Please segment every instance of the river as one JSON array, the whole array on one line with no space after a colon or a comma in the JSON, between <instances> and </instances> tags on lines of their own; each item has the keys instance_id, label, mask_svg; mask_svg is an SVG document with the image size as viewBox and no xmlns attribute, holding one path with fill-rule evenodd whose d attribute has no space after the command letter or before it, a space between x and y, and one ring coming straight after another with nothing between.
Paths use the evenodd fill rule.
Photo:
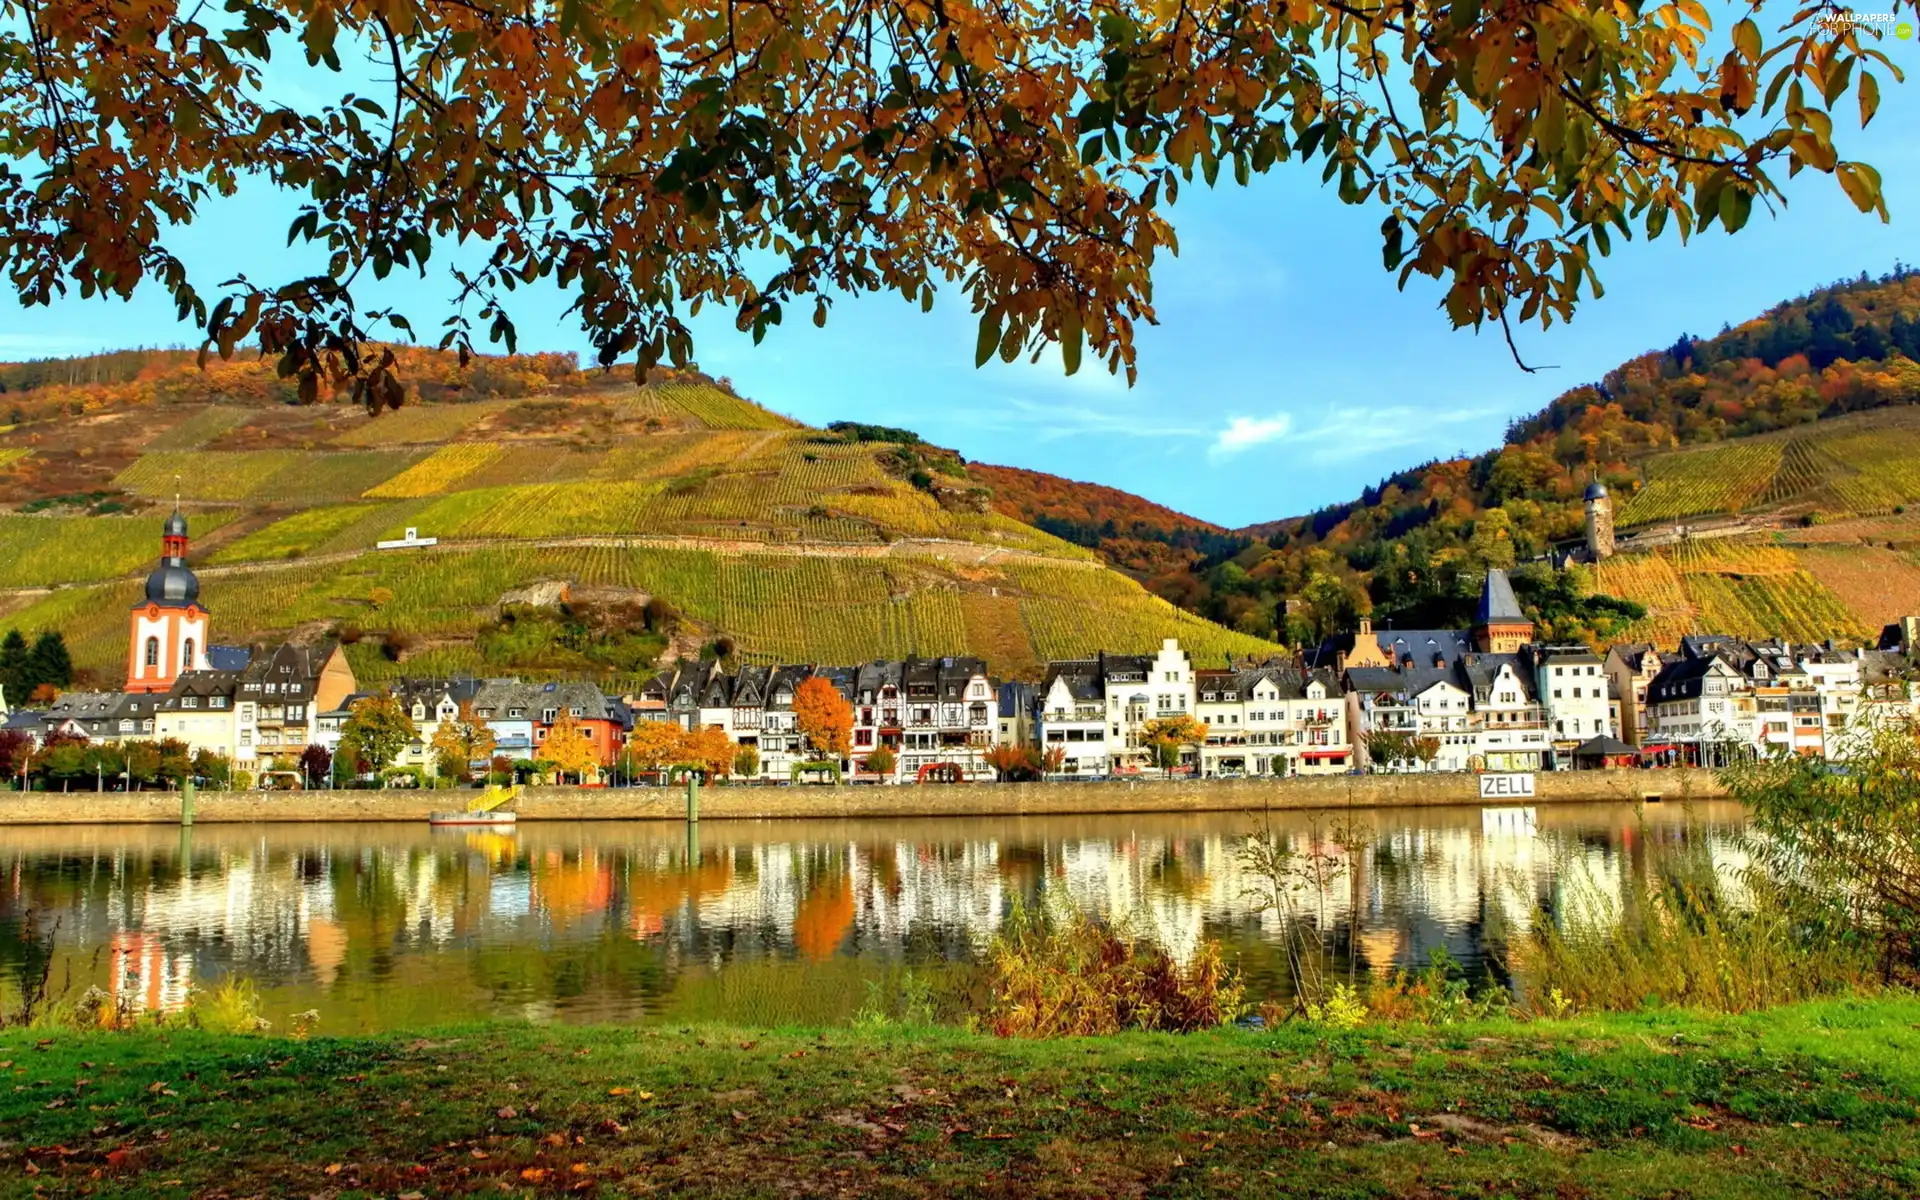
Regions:
<instances>
[{"instance_id":1,"label":"river","mask_svg":"<svg viewBox=\"0 0 1920 1200\"><path fill-rule=\"evenodd\" d=\"M656 822L525 823L513 834L450 831L399 823L170 827L59 826L6 828L0 842L0 1007L16 1006L22 986L44 976L57 994L98 986L135 1009L179 1009L194 989L239 977L257 986L269 1021L317 1010L320 1032L340 1034L490 1018L641 1023L715 1021L757 1025L837 1023L898 990L902 971L938 976L973 960L1014 903L1062 895L1088 910L1124 919L1180 956L1211 937L1239 964L1255 1000L1286 992L1277 921L1253 904L1239 847L1261 817L1211 814L705 823L691 839L684 825ZM1300 900L1321 921L1343 969L1379 973L1422 964L1441 947L1475 979L1508 983L1501 952L1516 930L1543 918L1576 886L1616 892L1662 847L1700 841L1730 871L1742 818L1737 805L1709 801L1692 805L1559 805L1528 809L1418 808L1274 814L1273 829L1301 853L1318 850L1332 871Z\"/></svg>"}]
</instances>

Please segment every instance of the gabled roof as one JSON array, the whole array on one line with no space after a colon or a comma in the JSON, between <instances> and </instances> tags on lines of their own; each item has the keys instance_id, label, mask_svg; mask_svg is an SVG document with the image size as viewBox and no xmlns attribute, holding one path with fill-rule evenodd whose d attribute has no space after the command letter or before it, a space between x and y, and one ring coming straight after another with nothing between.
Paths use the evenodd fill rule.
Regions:
<instances>
[{"instance_id":1,"label":"gabled roof","mask_svg":"<svg viewBox=\"0 0 1920 1200\"><path fill-rule=\"evenodd\" d=\"M1104 701L1104 693L1099 660L1066 660L1049 662L1043 685L1043 694L1052 690L1056 682L1063 684L1075 701Z\"/></svg>"}]
</instances>

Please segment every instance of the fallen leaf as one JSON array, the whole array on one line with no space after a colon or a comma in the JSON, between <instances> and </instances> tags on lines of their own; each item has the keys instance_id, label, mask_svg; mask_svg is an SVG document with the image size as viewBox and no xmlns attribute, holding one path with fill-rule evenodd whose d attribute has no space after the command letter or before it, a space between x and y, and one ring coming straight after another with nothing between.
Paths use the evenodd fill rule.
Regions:
<instances>
[{"instance_id":1,"label":"fallen leaf","mask_svg":"<svg viewBox=\"0 0 1920 1200\"><path fill-rule=\"evenodd\" d=\"M550 1133L542 1140L548 1145L557 1147L566 1145L566 1139L564 1135L557 1133Z\"/></svg>"},{"instance_id":2,"label":"fallen leaf","mask_svg":"<svg viewBox=\"0 0 1920 1200\"><path fill-rule=\"evenodd\" d=\"M732 1111L731 1115L733 1120L737 1122L744 1122L748 1119L747 1114L737 1109Z\"/></svg>"},{"instance_id":3,"label":"fallen leaf","mask_svg":"<svg viewBox=\"0 0 1920 1200\"><path fill-rule=\"evenodd\" d=\"M630 1087L618 1086L609 1089L607 1094L611 1096L622 1096L630 1094L632 1090Z\"/></svg>"},{"instance_id":4,"label":"fallen leaf","mask_svg":"<svg viewBox=\"0 0 1920 1200\"><path fill-rule=\"evenodd\" d=\"M636 1093L636 1099L642 1101L649 1101L655 1098L655 1094L649 1091L643 1091Z\"/></svg>"},{"instance_id":5,"label":"fallen leaf","mask_svg":"<svg viewBox=\"0 0 1920 1200\"><path fill-rule=\"evenodd\" d=\"M536 1167L524 1168L520 1173L520 1178L525 1181L537 1183L545 1179L549 1172L546 1168Z\"/></svg>"},{"instance_id":6,"label":"fallen leaf","mask_svg":"<svg viewBox=\"0 0 1920 1200\"><path fill-rule=\"evenodd\" d=\"M485 1160L490 1157L487 1151L476 1148L469 1151L472 1158Z\"/></svg>"},{"instance_id":7,"label":"fallen leaf","mask_svg":"<svg viewBox=\"0 0 1920 1200\"><path fill-rule=\"evenodd\" d=\"M503 1106L497 1110L496 1115L499 1119L506 1120L510 1120L515 1118L519 1115L517 1111L514 1107L510 1106Z\"/></svg>"},{"instance_id":8,"label":"fallen leaf","mask_svg":"<svg viewBox=\"0 0 1920 1200\"><path fill-rule=\"evenodd\" d=\"M419 1191L402 1192L397 1196L396 1200L425 1200L424 1193Z\"/></svg>"},{"instance_id":9,"label":"fallen leaf","mask_svg":"<svg viewBox=\"0 0 1920 1200\"><path fill-rule=\"evenodd\" d=\"M744 1041L739 1043L739 1049L744 1050L750 1050L754 1048L757 1043L754 1041Z\"/></svg>"},{"instance_id":10,"label":"fallen leaf","mask_svg":"<svg viewBox=\"0 0 1920 1200\"><path fill-rule=\"evenodd\" d=\"M324 1169L324 1173L329 1176L333 1176L339 1174L343 1169L343 1164L336 1162L327 1165Z\"/></svg>"}]
</instances>

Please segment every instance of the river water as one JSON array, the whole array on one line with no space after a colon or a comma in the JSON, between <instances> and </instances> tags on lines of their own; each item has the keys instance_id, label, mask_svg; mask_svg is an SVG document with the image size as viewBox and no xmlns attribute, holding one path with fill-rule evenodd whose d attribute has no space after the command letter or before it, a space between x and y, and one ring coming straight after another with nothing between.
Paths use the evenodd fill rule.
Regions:
<instances>
[{"instance_id":1,"label":"river water","mask_svg":"<svg viewBox=\"0 0 1920 1200\"><path fill-rule=\"evenodd\" d=\"M838 1023L899 990L902 971L946 979L976 956L1015 902L1065 896L1084 909L1124 919L1180 956L1216 938L1240 966L1255 1000L1286 992L1277 920L1251 901L1241 844L1264 819L1242 814L705 823L692 839L678 822L527 823L513 834L449 831L396 823L170 827L65 826L0 829L0 1006L15 1005L23 984L45 976L56 994L98 986L136 1008L178 1009L193 989L240 977L256 985L270 1021L317 1009L322 1033L410 1028L481 1017L630 1022ZM1742 813L1729 803L1559 806L1524 809L1434 808L1274 814L1272 828L1300 853L1318 849L1332 870L1299 900L1322 924L1343 968L1375 973L1423 964L1442 947L1474 978L1507 982L1501 951L1516 931L1549 915L1575 887L1616 893L1666 847L1699 842L1731 871Z\"/></svg>"}]
</instances>

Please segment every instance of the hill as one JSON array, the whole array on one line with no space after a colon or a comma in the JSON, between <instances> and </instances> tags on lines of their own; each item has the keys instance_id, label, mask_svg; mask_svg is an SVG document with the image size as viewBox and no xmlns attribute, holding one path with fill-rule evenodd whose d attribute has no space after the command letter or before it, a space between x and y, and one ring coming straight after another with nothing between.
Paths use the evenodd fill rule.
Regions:
<instances>
[{"instance_id":1,"label":"hill","mask_svg":"<svg viewBox=\"0 0 1920 1200\"><path fill-rule=\"evenodd\" d=\"M562 356L458 364L420 351L407 370L413 402L376 419L347 404L292 405L268 364L232 363L197 371L189 356L164 353L0 367L15 423L1 432L0 620L29 632L64 630L80 669L109 680L123 668L125 615L157 550L157 516L178 498L193 523L195 566L220 640L239 642L328 630L344 638L362 679L445 672L640 674L662 656L717 652L747 661L849 662L894 655L979 654L1006 675L1031 675L1046 658L1148 649L1171 634L1205 658L1278 652L1274 643L1218 627L1151 595L1086 550L992 509L989 491L957 456L896 430L809 428L735 395L723 380L661 374L644 386L579 372ZM375 551L411 528L440 542L430 549Z\"/></svg>"},{"instance_id":2,"label":"hill","mask_svg":"<svg viewBox=\"0 0 1920 1200\"><path fill-rule=\"evenodd\" d=\"M1193 555L1185 582L1156 577L1155 589L1238 629L1297 642L1345 627L1364 612L1380 623L1427 627L1464 622L1487 567L1515 567L1520 596L1552 635L1591 640L1699 628L1857 639L1920 596L1907 574L1920 530L1905 524L1903 510L1920 496L1920 277L1899 266L1879 279L1863 275L1799 297L1707 339L1685 335L1563 395L1509 428L1505 445L1476 457L1432 462L1392 475L1350 502L1236 531L1246 544L1225 561ZM1596 480L1611 489L1627 553L1599 571L1556 572L1545 564L1580 542L1585 487ZM1691 534L1734 538L1727 554L1673 547L1683 524ZM1771 565L1757 575L1742 568L1750 550ZM1829 547L1870 545L1874 552L1848 558Z\"/></svg>"}]
</instances>

